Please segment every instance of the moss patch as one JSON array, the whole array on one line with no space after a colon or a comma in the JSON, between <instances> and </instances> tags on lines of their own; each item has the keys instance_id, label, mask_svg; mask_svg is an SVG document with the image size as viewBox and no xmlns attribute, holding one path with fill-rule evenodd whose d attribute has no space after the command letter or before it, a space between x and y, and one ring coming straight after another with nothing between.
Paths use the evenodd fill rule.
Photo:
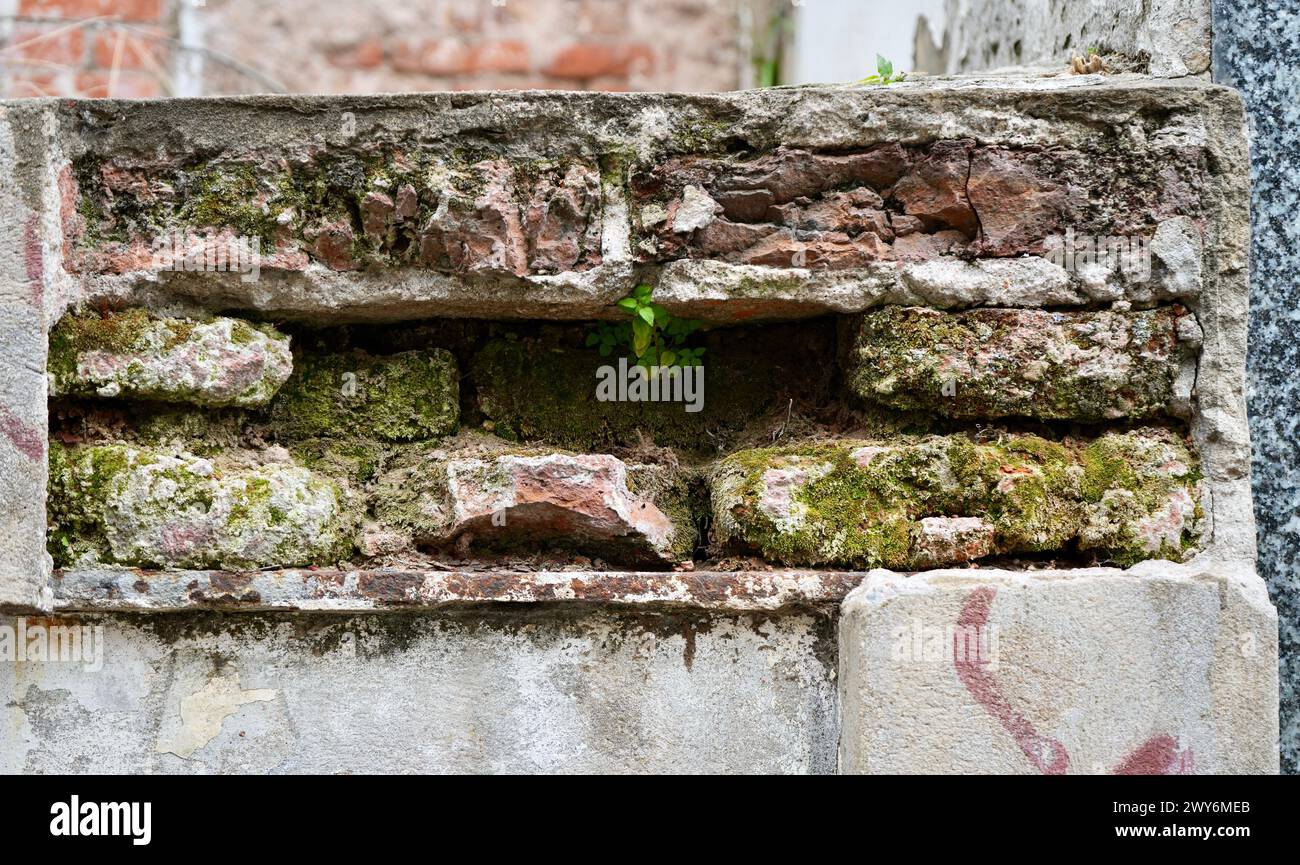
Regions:
<instances>
[{"instance_id":1,"label":"moss patch","mask_svg":"<svg viewBox=\"0 0 1300 865\"><path fill-rule=\"evenodd\" d=\"M910 568L919 562L914 541L925 517L977 517L993 528L993 553L1069 552L1076 546L1103 561L1127 565L1152 556L1183 560L1199 543L1198 514L1190 512L1199 496L1199 474L1185 445L1163 429L1109 434L1091 442L1054 441L1031 435L1008 436L997 442L979 442L959 435L884 442L835 442L743 451L719 461L712 476L714 521L718 542L757 550L767 558L788 564Z\"/></svg>"}]
</instances>

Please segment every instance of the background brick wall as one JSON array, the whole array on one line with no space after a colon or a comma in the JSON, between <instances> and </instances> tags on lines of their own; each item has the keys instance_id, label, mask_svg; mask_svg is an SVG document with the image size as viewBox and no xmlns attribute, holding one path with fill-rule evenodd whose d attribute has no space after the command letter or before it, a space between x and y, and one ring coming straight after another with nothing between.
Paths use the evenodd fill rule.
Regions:
<instances>
[{"instance_id":1,"label":"background brick wall","mask_svg":"<svg viewBox=\"0 0 1300 865\"><path fill-rule=\"evenodd\" d=\"M0 0L0 97L65 95L131 97L269 92L393 92L462 89L533 89L713 91L754 85L781 45L770 37L790 7L784 0L381 0L365 3L343 0L147 0Z\"/></svg>"}]
</instances>

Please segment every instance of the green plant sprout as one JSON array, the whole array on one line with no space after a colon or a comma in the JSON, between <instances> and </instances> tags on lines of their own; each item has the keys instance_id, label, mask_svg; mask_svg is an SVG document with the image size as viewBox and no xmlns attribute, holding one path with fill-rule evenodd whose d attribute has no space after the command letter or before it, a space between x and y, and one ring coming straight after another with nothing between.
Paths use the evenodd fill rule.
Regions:
<instances>
[{"instance_id":1,"label":"green plant sprout","mask_svg":"<svg viewBox=\"0 0 1300 865\"><path fill-rule=\"evenodd\" d=\"M881 84L885 85L904 81L907 73L903 72L895 73L892 62L881 55L876 54L876 73L863 79L858 83L865 84Z\"/></svg>"},{"instance_id":2,"label":"green plant sprout","mask_svg":"<svg viewBox=\"0 0 1300 865\"><path fill-rule=\"evenodd\" d=\"M620 347L629 350L636 360L636 365L648 370L654 367L690 367L701 366L705 348L691 348L684 345L687 338L701 326L701 321L675 318L663 307L652 300L652 287L646 283L637 286L633 293L617 302L618 307L629 314L630 320L615 324L601 323L586 339L586 347L597 347L602 357L607 357Z\"/></svg>"}]
</instances>

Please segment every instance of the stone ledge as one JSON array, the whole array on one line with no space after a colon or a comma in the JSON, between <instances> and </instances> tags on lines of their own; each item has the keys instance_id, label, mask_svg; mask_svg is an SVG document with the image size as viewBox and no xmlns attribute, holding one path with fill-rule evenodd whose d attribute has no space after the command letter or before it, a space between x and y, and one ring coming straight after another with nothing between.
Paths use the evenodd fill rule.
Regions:
<instances>
[{"instance_id":1,"label":"stone ledge","mask_svg":"<svg viewBox=\"0 0 1300 865\"><path fill-rule=\"evenodd\" d=\"M551 602L573 602L617 606L680 607L725 612L772 612L811 607L836 607L864 576L866 572L793 570L725 572L551 571L447 571L388 568L371 570L291 569L246 572L200 571L148 572L124 567L54 571L54 608L60 612L149 612L211 609L250 612L281 610L356 612L402 609L436 609L487 603L512 605Z\"/></svg>"}]
</instances>

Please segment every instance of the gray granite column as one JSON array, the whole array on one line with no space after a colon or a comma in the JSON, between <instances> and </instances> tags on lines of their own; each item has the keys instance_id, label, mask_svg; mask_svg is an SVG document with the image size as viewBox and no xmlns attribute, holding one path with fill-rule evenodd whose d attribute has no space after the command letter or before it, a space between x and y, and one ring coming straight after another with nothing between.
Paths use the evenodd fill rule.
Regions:
<instances>
[{"instance_id":1,"label":"gray granite column","mask_svg":"<svg viewBox=\"0 0 1300 865\"><path fill-rule=\"evenodd\" d=\"M1248 356L1248 402L1253 442L1254 497L1257 522L1260 573L1268 584L1279 616L1281 707L1281 771L1300 774L1300 0L1214 0L1213 69L1215 80L1241 90L1251 125L1252 222L1251 317Z\"/></svg>"}]
</instances>

